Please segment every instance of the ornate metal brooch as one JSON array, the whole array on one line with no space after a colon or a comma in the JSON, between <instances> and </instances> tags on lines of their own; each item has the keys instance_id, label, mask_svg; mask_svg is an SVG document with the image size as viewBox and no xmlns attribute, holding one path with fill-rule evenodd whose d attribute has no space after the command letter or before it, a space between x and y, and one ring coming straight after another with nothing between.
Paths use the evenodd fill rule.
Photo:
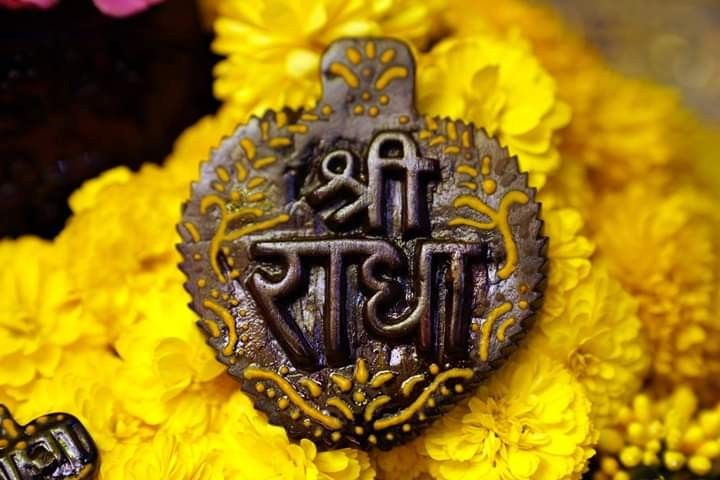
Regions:
<instances>
[{"instance_id":1,"label":"ornate metal brooch","mask_svg":"<svg viewBox=\"0 0 720 480\"><path fill-rule=\"evenodd\" d=\"M43 416L24 426L17 424L5 406L0 405L0 480L28 480L51 479L55 480L74 479L90 479L95 477L99 469L99 459L96 447L88 432L76 418L64 413L56 413Z\"/></svg>"},{"instance_id":2,"label":"ornate metal brooch","mask_svg":"<svg viewBox=\"0 0 720 480\"><path fill-rule=\"evenodd\" d=\"M283 426L292 437L313 439L321 449L347 446L388 449L413 438L435 418L473 389L504 362L530 325L544 289L545 245L537 202L514 158L483 130L462 121L417 115L414 105L414 61L406 44L388 38L341 39L330 46L322 60L323 97L314 109L270 111L240 127L215 150L194 185L180 224L182 265L199 323L218 357L272 422Z\"/></svg>"}]
</instances>

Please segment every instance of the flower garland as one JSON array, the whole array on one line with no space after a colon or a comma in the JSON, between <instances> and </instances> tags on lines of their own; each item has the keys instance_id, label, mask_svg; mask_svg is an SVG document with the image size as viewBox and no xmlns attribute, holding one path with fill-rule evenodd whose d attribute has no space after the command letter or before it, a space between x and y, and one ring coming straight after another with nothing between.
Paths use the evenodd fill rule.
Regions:
<instances>
[{"instance_id":1,"label":"flower garland","mask_svg":"<svg viewBox=\"0 0 720 480\"><path fill-rule=\"evenodd\" d=\"M623 77L609 69L589 46L547 9L518 0L434 0L422 3L405 0L233 0L201 2L216 17L214 50L226 57L217 65L215 90L224 107L183 132L163 167L148 165L136 173L118 167L83 185L69 200L74 216L53 242L30 237L0 242L0 397L22 422L51 411L66 410L77 415L96 439L103 458L101 478L248 479L554 479L579 478L592 465L597 479L623 480L647 468L710 475L720 454L720 346L714 341L720 329L720 223L715 212L720 141L681 107L674 92ZM524 347L479 390L412 443L384 453L345 449L318 453L312 441L290 442L282 429L268 424L215 360L195 327L177 266L175 222L199 163L237 123L268 108L309 105L318 94L317 63L322 49L338 36L383 34L403 38L417 50L419 108L477 122L507 145L540 191L551 262L545 305Z\"/></svg>"}]
</instances>

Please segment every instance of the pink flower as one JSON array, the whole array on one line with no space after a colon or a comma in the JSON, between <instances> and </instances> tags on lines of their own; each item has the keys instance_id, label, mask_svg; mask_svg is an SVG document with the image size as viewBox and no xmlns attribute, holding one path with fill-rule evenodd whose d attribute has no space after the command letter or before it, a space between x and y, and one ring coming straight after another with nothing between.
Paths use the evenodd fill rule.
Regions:
<instances>
[{"instance_id":1,"label":"pink flower","mask_svg":"<svg viewBox=\"0 0 720 480\"><path fill-rule=\"evenodd\" d=\"M57 2L59 0L0 0L0 7L12 9L29 8L40 8L45 9L53 7Z\"/></svg>"},{"instance_id":2,"label":"pink flower","mask_svg":"<svg viewBox=\"0 0 720 480\"><path fill-rule=\"evenodd\" d=\"M94 0L96 7L103 13L110 16L119 17L123 17L131 15L146 9L153 5L161 2L163 0Z\"/></svg>"},{"instance_id":3,"label":"pink flower","mask_svg":"<svg viewBox=\"0 0 720 480\"><path fill-rule=\"evenodd\" d=\"M161 2L163 0L93 0L97 8L104 14L115 17L125 17L143 11L151 6ZM46 9L55 6L58 0L0 0L0 7L12 9L29 8L39 8Z\"/></svg>"}]
</instances>

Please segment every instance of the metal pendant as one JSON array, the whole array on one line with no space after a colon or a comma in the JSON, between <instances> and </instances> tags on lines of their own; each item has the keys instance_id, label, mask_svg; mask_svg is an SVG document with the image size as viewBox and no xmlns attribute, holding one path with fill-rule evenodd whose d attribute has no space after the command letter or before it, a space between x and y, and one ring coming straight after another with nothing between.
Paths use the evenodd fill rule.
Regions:
<instances>
[{"instance_id":1,"label":"metal pendant","mask_svg":"<svg viewBox=\"0 0 720 480\"><path fill-rule=\"evenodd\" d=\"M284 426L291 437L313 439L320 448L358 447L387 449L411 439L501 365L529 327L544 292L545 242L534 192L508 151L482 130L464 121L418 115L414 105L414 63L408 46L394 39L365 38L337 40L325 53L321 67L323 96L314 109L270 111L240 127L218 147L203 166L180 222L182 265L200 326L220 359L272 422Z\"/></svg>"}]
</instances>

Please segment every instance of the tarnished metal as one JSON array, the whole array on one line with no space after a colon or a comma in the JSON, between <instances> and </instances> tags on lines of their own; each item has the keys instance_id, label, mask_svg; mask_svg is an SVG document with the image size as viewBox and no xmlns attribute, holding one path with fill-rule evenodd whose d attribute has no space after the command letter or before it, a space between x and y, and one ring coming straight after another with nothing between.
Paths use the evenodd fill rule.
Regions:
<instances>
[{"instance_id":1,"label":"tarnished metal","mask_svg":"<svg viewBox=\"0 0 720 480\"><path fill-rule=\"evenodd\" d=\"M234 131L203 165L180 224L182 265L201 327L229 371L274 423L282 424L294 438L312 438L322 449L349 446L386 449L408 440L497 369L529 327L542 296L546 258L538 204L514 158L483 130L462 121L418 115L414 106L414 64L409 50L401 41L365 38L336 41L322 59L323 97L314 109L271 111Z\"/></svg>"},{"instance_id":2,"label":"tarnished metal","mask_svg":"<svg viewBox=\"0 0 720 480\"><path fill-rule=\"evenodd\" d=\"M95 478L99 468L99 457L95 444L87 431L75 417L64 413L56 413L45 415L24 426L18 425L5 406L0 405L0 480L51 480L90 479Z\"/></svg>"}]
</instances>

